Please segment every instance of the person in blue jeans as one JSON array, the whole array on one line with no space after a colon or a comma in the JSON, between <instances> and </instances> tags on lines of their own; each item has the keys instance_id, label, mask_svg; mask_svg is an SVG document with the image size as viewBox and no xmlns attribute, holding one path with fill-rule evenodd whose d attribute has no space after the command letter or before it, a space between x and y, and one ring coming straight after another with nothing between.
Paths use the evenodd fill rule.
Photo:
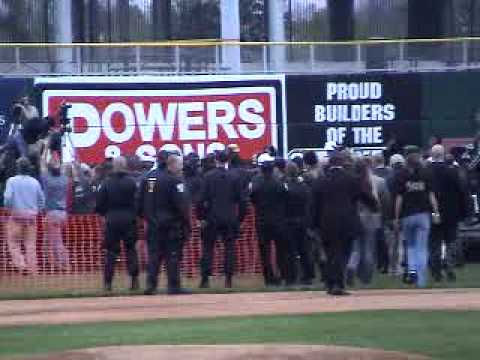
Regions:
<instances>
[{"instance_id":1,"label":"person in blue jeans","mask_svg":"<svg viewBox=\"0 0 480 360\"><path fill-rule=\"evenodd\" d=\"M428 257L429 252L428 245L433 213L433 218L438 220L439 216L438 204L435 196L432 190L430 178L422 163L419 151L414 151L407 156L407 165L405 169L398 174L395 183L394 191L395 195L395 219L394 223L397 230L401 229L406 242L408 278L410 283L414 283L419 287L425 287L428 279Z\"/></svg>"}]
</instances>

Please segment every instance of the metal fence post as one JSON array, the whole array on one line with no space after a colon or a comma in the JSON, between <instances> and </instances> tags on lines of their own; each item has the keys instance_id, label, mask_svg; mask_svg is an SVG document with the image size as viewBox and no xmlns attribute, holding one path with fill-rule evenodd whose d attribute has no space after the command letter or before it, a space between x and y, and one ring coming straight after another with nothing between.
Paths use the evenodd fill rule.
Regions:
<instances>
[{"instance_id":1,"label":"metal fence post","mask_svg":"<svg viewBox=\"0 0 480 360\"><path fill-rule=\"evenodd\" d=\"M20 49L19 47L15 47L15 66L17 70L20 70L21 66L20 57Z\"/></svg>"},{"instance_id":2,"label":"metal fence post","mask_svg":"<svg viewBox=\"0 0 480 360\"><path fill-rule=\"evenodd\" d=\"M268 50L267 45L263 45L263 70L264 72L268 72Z\"/></svg>"},{"instance_id":3,"label":"metal fence post","mask_svg":"<svg viewBox=\"0 0 480 360\"><path fill-rule=\"evenodd\" d=\"M138 46L135 47L136 63L136 72L139 73L140 73L141 69L141 48Z\"/></svg>"},{"instance_id":4,"label":"metal fence post","mask_svg":"<svg viewBox=\"0 0 480 360\"><path fill-rule=\"evenodd\" d=\"M405 59L405 44L402 40L399 44L399 59L402 63Z\"/></svg>"},{"instance_id":5,"label":"metal fence post","mask_svg":"<svg viewBox=\"0 0 480 360\"><path fill-rule=\"evenodd\" d=\"M309 48L310 59L311 69L314 70L315 66L315 49L313 44L311 44Z\"/></svg>"},{"instance_id":6,"label":"metal fence post","mask_svg":"<svg viewBox=\"0 0 480 360\"><path fill-rule=\"evenodd\" d=\"M75 57L77 65L77 71L78 73L82 73L82 67L81 50L83 50L79 47L76 47L74 48L75 52Z\"/></svg>"},{"instance_id":7,"label":"metal fence post","mask_svg":"<svg viewBox=\"0 0 480 360\"><path fill-rule=\"evenodd\" d=\"M220 49L219 45L215 45L215 68L217 73L219 72L220 68Z\"/></svg>"},{"instance_id":8,"label":"metal fence post","mask_svg":"<svg viewBox=\"0 0 480 360\"><path fill-rule=\"evenodd\" d=\"M356 47L356 62L358 67L361 68L362 66L362 57L361 59L362 53L362 49L360 44L357 44Z\"/></svg>"},{"instance_id":9,"label":"metal fence post","mask_svg":"<svg viewBox=\"0 0 480 360\"><path fill-rule=\"evenodd\" d=\"M463 66L468 67L469 63L469 44L468 40L464 40L462 43L462 60Z\"/></svg>"},{"instance_id":10,"label":"metal fence post","mask_svg":"<svg viewBox=\"0 0 480 360\"><path fill-rule=\"evenodd\" d=\"M178 74L180 71L180 48L177 44L174 49L175 51L175 72Z\"/></svg>"}]
</instances>

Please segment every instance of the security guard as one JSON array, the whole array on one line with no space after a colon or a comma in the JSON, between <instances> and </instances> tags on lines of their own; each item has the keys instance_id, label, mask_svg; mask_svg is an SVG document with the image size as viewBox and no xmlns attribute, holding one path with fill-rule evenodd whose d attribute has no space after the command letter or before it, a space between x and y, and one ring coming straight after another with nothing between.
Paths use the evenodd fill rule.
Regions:
<instances>
[{"instance_id":1,"label":"security guard","mask_svg":"<svg viewBox=\"0 0 480 360\"><path fill-rule=\"evenodd\" d=\"M209 286L209 280L208 278L211 274L211 266L213 254L213 250L216 239L221 236L225 243L225 252L224 269L226 277L225 284L225 288L231 288L235 261L234 255L235 247L235 241L239 233L240 225L244 218L246 213L246 195L242 188L240 180L234 173L227 169L228 160L228 156L227 152L223 151L217 154L217 168L211 171L205 175L201 198L199 205L201 209L199 214L205 214L203 219L206 223L202 247L202 256L201 265L202 279L200 287L205 288Z\"/></svg>"},{"instance_id":2,"label":"security guard","mask_svg":"<svg viewBox=\"0 0 480 360\"><path fill-rule=\"evenodd\" d=\"M274 276L274 268L271 262L271 242L274 241L276 248L277 263L280 270L281 276L284 280L288 279L288 257L287 239L284 226L286 211L286 204L287 188L274 174L275 159L267 153L260 155L257 161L261 169L261 173L253 178L250 186L251 192L251 199L255 208L256 220L256 227L263 270L264 279L267 286L275 285L279 285L281 280Z\"/></svg>"},{"instance_id":3,"label":"security guard","mask_svg":"<svg viewBox=\"0 0 480 360\"><path fill-rule=\"evenodd\" d=\"M288 261L289 269L287 285L296 283L298 279L298 269L301 265L302 273L300 280L303 285L311 285L314 275L312 256L312 241L307 235L306 231L309 224L309 214L311 206L311 190L300 175L299 167L294 162L288 162L286 166L286 180L285 184L287 189L286 210L286 218L288 245Z\"/></svg>"},{"instance_id":4,"label":"security guard","mask_svg":"<svg viewBox=\"0 0 480 360\"><path fill-rule=\"evenodd\" d=\"M181 179L183 164L183 158L176 154L168 154L166 162L166 169L159 168L155 171L150 172L141 185L139 197L139 214L146 219L148 228L147 245L148 250L147 283L146 295L155 294L157 290L159 266L162 258L166 261L168 288L168 295L184 294L189 292L181 288L179 271L182 255L183 245L190 235L191 231L190 205L186 193L185 186Z\"/></svg>"},{"instance_id":5,"label":"security guard","mask_svg":"<svg viewBox=\"0 0 480 360\"><path fill-rule=\"evenodd\" d=\"M153 167L149 170L143 173L139 180L139 183L136 201L138 205L137 208L142 215L143 207L143 199L141 202L139 198L142 192L146 179L155 177L159 173L166 171L166 164L169 152L164 150L160 150L157 154L156 161ZM156 228L152 226L146 226L145 233L146 240L145 241L147 245L151 242L155 242L158 236L156 232ZM148 253L147 255L147 262L148 260Z\"/></svg>"},{"instance_id":6,"label":"security guard","mask_svg":"<svg viewBox=\"0 0 480 360\"><path fill-rule=\"evenodd\" d=\"M120 252L120 241L123 240L126 249L128 273L131 277L131 290L138 290L139 286L138 279L139 270L137 253L135 245L137 240L137 229L135 205L135 196L137 190L135 180L126 173L127 163L125 157L118 157L113 160L113 172L100 187L97 196L96 212L106 217L105 232L105 258L104 281L105 290L111 291L115 262Z\"/></svg>"}]
</instances>

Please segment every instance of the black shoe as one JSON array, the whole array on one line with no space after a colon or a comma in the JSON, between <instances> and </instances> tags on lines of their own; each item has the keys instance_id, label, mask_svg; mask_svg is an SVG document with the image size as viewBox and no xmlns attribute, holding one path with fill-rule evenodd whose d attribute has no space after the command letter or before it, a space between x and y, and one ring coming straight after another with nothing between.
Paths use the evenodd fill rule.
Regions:
<instances>
[{"instance_id":1,"label":"black shoe","mask_svg":"<svg viewBox=\"0 0 480 360\"><path fill-rule=\"evenodd\" d=\"M111 293L112 291L112 285L111 283L108 283L104 284L104 291L108 293Z\"/></svg>"},{"instance_id":2,"label":"black shoe","mask_svg":"<svg viewBox=\"0 0 480 360\"><path fill-rule=\"evenodd\" d=\"M147 296L151 295L155 295L157 293L157 289L155 288L150 287L148 288L144 291L144 295L148 295Z\"/></svg>"},{"instance_id":3,"label":"black shoe","mask_svg":"<svg viewBox=\"0 0 480 360\"><path fill-rule=\"evenodd\" d=\"M202 277L201 282L199 286L199 288L204 289L210 288L210 285L208 277Z\"/></svg>"},{"instance_id":4,"label":"black shoe","mask_svg":"<svg viewBox=\"0 0 480 360\"><path fill-rule=\"evenodd\" d=\"M432 277L435 283L436 282L442 282L443 280L443 276L441 274L435 273L437 274L433 274Z\"/></svg>"},{"instance_id":5,"label":"black shoe","mask_svg":"<svg viewBox=\"0 0 480 360\"><path fill-rule=\"evenodd\" d=\"M132 277L131 282L130 291L137 291L140 289L139 280L138 282L138 277Z\"/></svg>"},{"instance_id":6,"label":"black shoe","mask_svg":"<svg viewBox=\"0 0 480 360\"><path fill-rule=\"evenodd\" d=\"M329 291L328 294L334 296L347 296L351 294L345 291L345 290L338 287L335 287Z\"/></svg>"},{"instance_id":7,"label":"black shoe","mask_svg":"<svg viewBox=\"0 0 480 360\"><path fill-rule=\"evenodd\" d=\"M232 288L232 278L231 276L227 276L225 280L225 288L230 289Z\"/></svg>"},{"instance_id":8,"label":"black shoe","mask_svg":"<svg viewBox=\"0 0 480 360\"><path fill-rule=\"evenodd\" d=\"M303 286L312 286L313 284L313 280L311 279L305 279L301 280L300 284Z\"/></svg>"},{"instance_id":9,"label":"black shoe","mask_svg":"<svg viewBox=\"0 0 480 360\"><path fill-rule=\"evenodd\" d=\"M410 271L412 272L405 273L404 276L404 283L410 285L415 285L417 282L417 273L414 271Z\"/></svg>"},{"instance_id":10,"label":"black shoe","mask_svg":"<svg viewBox=\"0 0 480 360\"><path fill-rule=\"evenodd\" d=\"M456 282L457 278L455 272L451 271L447 272L447 281L450 282Z\"/></svg>"},{"instance_id":11,"label":"black shoe","mask_svg":"<svg viewBox=\"0 0 480 360\"><path fill-rule=\"evenodd\" d=\"M192 293L192 292L186 289L182 288L170 288L167 290L167 294L170 295L191 295Z\"/></svg>"}]
</instances>

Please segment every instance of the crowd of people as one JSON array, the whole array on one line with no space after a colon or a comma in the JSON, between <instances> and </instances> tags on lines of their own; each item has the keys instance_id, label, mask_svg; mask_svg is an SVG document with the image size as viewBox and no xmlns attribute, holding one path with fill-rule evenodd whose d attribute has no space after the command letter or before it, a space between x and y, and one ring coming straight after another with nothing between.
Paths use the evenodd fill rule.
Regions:
<instances>
[{"instance_id":1,"label":"crowd of people","mask_svg":"<svg viewBox=\"0 0 480 360\"><path fill-rule=\"evenodd\" d=\"M426 154L416 147L407 147L394 153L371 156L356 156L346 149L336 149L320 159L315 152L309 151L290 160L280 158L273 147L268 147L251 161L241 160L238 145L200 159L195 153L183 157L179 154L160 151L152 169L135 157L116 157L94 168L78 163L62 165L59 156L44 144L16 160L16 167L6 181L3 202L10 212L8 227L8 246L12 263L23 272L37 274L36 243L36 223L39 212L45 212L45 237L50 261L61 269L69 268L69 253L63 242L61 231L69 214L87 214L95 212L105 217L105 259L104 282L106 291L111 291L115 264L120 252L120 241L124 242L132 290L139 290L139 266L137 250L137 221L145 221L148 258L145 295L157 292L159 267L165 261L169 294L181 294L187 291L182 288L179 268L184 244L189 239L194 221L200 225L202 248L200 288L209 288L215 241L221 239L225 244L224 261L225 287L232 287L235 271L235 247L249 204L253 204L260 257L266 286L311 285L316 278L321 279L330 295L347 295L346 286L353 286L357 279L364 284L370 283L376 271L404 277L405 282L420 287L426 286L430 272L434 281L455 281L456 234L459 222L471 214L472 210L465 167L449 155L441 144L434 145Z\"/></svg>"}]
</instances>

